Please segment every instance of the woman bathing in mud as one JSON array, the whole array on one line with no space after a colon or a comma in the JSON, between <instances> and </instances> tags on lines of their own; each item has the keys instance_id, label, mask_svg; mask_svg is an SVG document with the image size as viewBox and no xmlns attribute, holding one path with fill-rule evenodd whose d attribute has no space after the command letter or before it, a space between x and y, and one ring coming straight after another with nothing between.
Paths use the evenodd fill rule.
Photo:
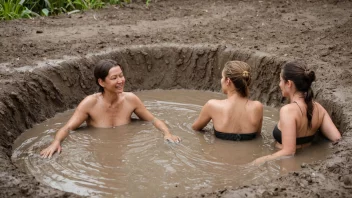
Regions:
<instances>
[{"instance_id":1,"label":"woman bathing in mud","mask_svg":"<svg viewBox=\"0 0 352 198\"><path fill-rule=\"evenodd\" d=\"M202 109L199 116L192 126L193 130L202 130L212 119L215 136L222 139L229 140L250 140L255 138L257 134L261 133L263 114L263 105L257 101L252 101L248 99L249 91L249 85L251 80L250 73L250 67L247 63L239 61L230 61L225 64L222 74L221 84L222 92L227 95L227 99L223 100L209 100Z\"/></svg>"},{"instance_id":2,"label":"woman bathing in mud","mask_svg":"<svg viewBox=\"0 0 352 198\"><path fill-rule=\"evenodd\" d=\"M280 118L278 123L273 130L273 135L276 141L276 147L280 148L279 151L271 155L260 157L254 161L255 164L259 164L285 156L293 156L298 148L301 148L310 145L313 140L316 133L319 129L327 138L334 142L338 141L341 137L340 133L332 121L326 110L317 102L313 101L313 92L311 88L312 81L315 81L315 72L307 69L306 65L299 62L289 62L283 66L280 76L280 81L279 86L281 90L282 96L289 99L289 103L281 108L280 113Z\"/></svg>"},{"instance_id":3,"label":"woman bathing in mud","mask_svg":"<svg viewBox=\"0 0 352 198\"><path fill-rule=\"evenodd\" d=\"M147 121L151 121L155 127L162 131L164 135L164 139L173 142L179 142L180 138L171 134L165 123L154 117L146 108L139 98L135 94L128 92L124 92L125 77L124 77L121 66L112 60L102 60L97 65L94 71L94 74L100 93L93 94L88 96L79 104L70 120L56 133L54 141L48 147L41 151L41 156L50 158L56 151L60 153L62 149L60 144L70 132L78 127L79 127L85 120L88 126L105 128L118 126L130 123L131 121L131 116L133 112L141 119Z\"/></svg>"}]
</instances>

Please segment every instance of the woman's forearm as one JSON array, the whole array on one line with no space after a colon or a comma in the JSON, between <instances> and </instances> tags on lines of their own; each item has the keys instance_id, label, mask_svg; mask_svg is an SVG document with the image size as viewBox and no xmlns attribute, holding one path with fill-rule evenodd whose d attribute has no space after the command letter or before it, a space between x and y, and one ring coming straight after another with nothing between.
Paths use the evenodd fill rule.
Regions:
<instances>
[{"instance_id":1,"label":"woman's forearm","mask_svg":"<svg viewBox=\"0 0 352 198\"><path fill-rule=\"evenodd\" d=\"M67 137L69 133L69 129L64 127L65 128L62 128L56 133L54 141L59 141L60 143Z\"/></svg>"},{"instance_id":2,"label":"woman's forearm","mask_svg":"<svg viewBox=\"0 0 352 198\"><path fill-rule=\"evenodd\" d=\"M170 135L171 133L168 128L164 122L156 118L153 120L153 122L154 126L158 129L163 132L164 136L166 135Z\"/></svg>"},{"instance_id":3,"label":"woman's forearm","mask_svg":"<svg viewBox=\"0 0 352 198\"><path fill-rule=\"evenodd\" d=\"M287 156L293 156L295 154L295 150L291 151L283 149L281 149L281 150L271 155L272 160Z\"/></svg>"},{"instance_id":4,"label":"woman's forearm","mask_svg":"<svg viewBox=\"0 0 352 198\"><path fill-rule=\"evenodd\" d=\"M261 157L256 160L255 159L255 163L259 164L270 161L279 159L283 157L288 156L286 157L292 156L296 153L294 152L285 150L281 150L273 154Z\"/></svg>"}]
</instances>

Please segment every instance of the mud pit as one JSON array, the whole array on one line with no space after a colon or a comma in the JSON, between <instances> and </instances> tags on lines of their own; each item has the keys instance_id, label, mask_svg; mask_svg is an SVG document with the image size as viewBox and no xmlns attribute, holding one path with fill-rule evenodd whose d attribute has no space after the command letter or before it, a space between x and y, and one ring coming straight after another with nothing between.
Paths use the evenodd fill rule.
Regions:
<instances>
[{"instance_id":1,"label":"mud pit","mask_svg":"<svg viewBox=\"0 0 352 198\"><path fill-rule=\"evenodd\" d=\"M149 110L158 118L166 121L173 134L182 136L183 140L180 144L165 143L161 134L151 123L135 120L130 124L107 129L82 127L72 132L62 145L65 149L63 153L55 156L50 160L41 158L36 148L51 144L53 133L63 126L72 115L72 110L57 114L52 118L45 121L22 133L13 144L12 162L21 170L35 176L38 181L57 189L82 195L97 197L173 197L191 192L207 192L226 186L240 186L257 181L263 183L267 182L281 174L285 174L283 170L299 170L301 162L312 162L325 159L328 149L328 141L320 141L324 144L314 144L303 154L314 153L319 155L301 155L283 163L271 163L260 169L254 166L247 165L257 157L272 153L272 144L273 138L270 132L278 120L278 112L276 108L265 107L263 120L264 119L261 136L252 141L240 142L227 141L215 138L211 123L207 126L204 132L193 131L191 127L192 121L196 119L203 105L210 99L223 99L227 96L218 92L179 89L169 90L147 90L134 92L144 103ZM325 152L320 151L325 147Z\"/></svg>"},{"instance_id":2,"label":"mud pit","mask_svg":"<svg viewBox=\"0 0 352 198\"><path fill-rule=\"evenodd\" d=\"M46 197L75 197L76 195L59 191L39 183L31 176L19 171L10 160L13 141L23 130L60 112L73 107L86 95L96 91L91 74L93 65L99 58L108 57L115 58L127 54L135 59L123 58L131 63L127 76L127 88L131 90L160 88L217 89L218 79L217 73L224 61L232 58L247 61L254 66L260 68L255 75L252 98L258 98L267 105L278 106L278 66L288 59L302 58L316 70L318 81L313 85L318 100L326 107L343 135L343 140L335 145L331 145L332 154L323 162L303 166L302 170L278 178L267 184L255 184L234 189L225 188L218 191L201 194L180 195L180 197L195 196L215 197L220 196L250 196L269 197L273 196L304 197L348 197L351 193L351 144L352 84L351 77L352 19L351 12L352 6L350 1L243 1L239 2L227 1L206 1L196 0L191 2L187 1L159 1L147 9L141 4L130 5L125 8L111 8L74 15L41 19L0 22L0 73L1 77L0 96L0 159L0 193L2 197L19 196ZM106 53L108 49L113 49L111 54L84 58L89 53ZM184 43L182 45L134 46L159 43ZM66 56L74 56L75 60L58 63L61 59L70 59ZM192 46L201 43L209 43L213 45L204 45ZM178 65L176 57L184 61ZM260 53L255 50L263 51L272 55ZM174 56L160 56L167 53ZM35 33L42 29L42 34ZM149 74L142 78L141 74ZM193 57L187 62L187 57ZM163 78L155 75L162 74Z\"/></svg>"}]
</instances>

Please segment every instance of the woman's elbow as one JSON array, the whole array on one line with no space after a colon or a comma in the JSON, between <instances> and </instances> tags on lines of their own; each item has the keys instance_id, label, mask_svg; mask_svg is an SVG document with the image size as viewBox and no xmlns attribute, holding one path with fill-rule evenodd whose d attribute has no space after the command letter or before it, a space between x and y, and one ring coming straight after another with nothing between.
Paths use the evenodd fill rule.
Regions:
<instances>
[{"instance_id":1,"label":"woman's elbow","mask_svg":"<svg viewBox=\"0 0 352 198\"><path fill-rule=\"evenodd\" d=\"M296 153L295 149L294 151L288 151L286 154L286 156L291 156L295 155L295 151Z\"/></svg>"},{"instance_id":2,"label":"woman's elbow","mask_svg":"<svg viewBox=\"0 0 352 198\"><path fill-rule=\"evenodd\" d=\"M332 142L335 143L341 140L341 135L339 132L339 134L332 138L331 139Z\"/></svg>"},{"instance_id":3,"label":"woman's elbow","mask_svg":"<svg viewBox=\"0 0 352 198\"><path fill-rule=\"evenodd\" d=\"M194 125L196 124L192 124L191 128L194 130L197 130L196 126Z\"/></svg>"},{"instance_id":4,"label":"woman's elbow","mask_svg":"<svg viewBox=\"0 0 352 198\"><path fill-rule=\"evenodd\" d=\"M193 123L191 128L196 131L198 131L202 129L200 128L195 124L197 123Z\"/></svg>"},{"instance_id":5,"label":"woman's elbow","mask_svg":"<svg viewBox=\"0 0 352 198\"><path fill-rule=\"evenodd\" d=\"M297 148L288 148L290 149L286 148L287 149L283 148L281 151L284 157L285 156L291 156L295 155L296 149Z\"/></svg>"}]
</instances>

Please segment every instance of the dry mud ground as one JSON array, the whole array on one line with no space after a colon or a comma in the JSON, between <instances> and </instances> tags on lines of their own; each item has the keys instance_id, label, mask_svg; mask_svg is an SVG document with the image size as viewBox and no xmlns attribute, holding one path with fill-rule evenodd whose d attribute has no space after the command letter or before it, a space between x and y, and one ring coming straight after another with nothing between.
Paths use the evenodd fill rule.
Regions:
<instances>
[{"instance_id":1,"label":"dry mud ground","mask_svg":"<svg viewBox=\"0 0 352 198\"><path fill-rule=\"evenodd\" d=\"M201 194L180 195L180 197L272 197L352 197L352 162L351 158L352 128L352 101L352 1L333 0L297 0L249 1L171 0L153 1L147 9L144 4L138 2L122 7L111 7L100 10L71 15L0 22L0 69L1 81L0 96L2 100L0 104L0 159L0 197L75 197L76 195L59 191L36 182L34 178L18 171L10 160L12 142L23 130L35 122L45 119L45 117L27 121L25 116L16 120L26 120L25 125L13 131L8 125L21 125L17 123L8 123L8 118L4 109L7 104L6 98L21 98L15 94L9 96L4 94L20 88L13 86L13 81L19 81L16 71L37 66L37 62L55 59L69 59L73 57L83 57L88 54L124 46L167 43L194 44L208 43L213 44L229 45L242 49L265 52L279 57L304 59L309 65L316 69L318 80L315 86L324 91L318 92L318 99L331 101L325 103L343 135L343 140L331 147L333 153L326 161L314 164L304 165L302 171L290 173L275 180L268 184L256 184L235 189L222 189L218 191ZM24 107L18 107L15 103L12 109L14 115ZM45 115L53 115L49 108ZM55 97L50 95L49 99L55 100ZM16 85L24 86L25 82ZM61 105L59 100L56 105Z\"/></svg>"}]
</instances>

